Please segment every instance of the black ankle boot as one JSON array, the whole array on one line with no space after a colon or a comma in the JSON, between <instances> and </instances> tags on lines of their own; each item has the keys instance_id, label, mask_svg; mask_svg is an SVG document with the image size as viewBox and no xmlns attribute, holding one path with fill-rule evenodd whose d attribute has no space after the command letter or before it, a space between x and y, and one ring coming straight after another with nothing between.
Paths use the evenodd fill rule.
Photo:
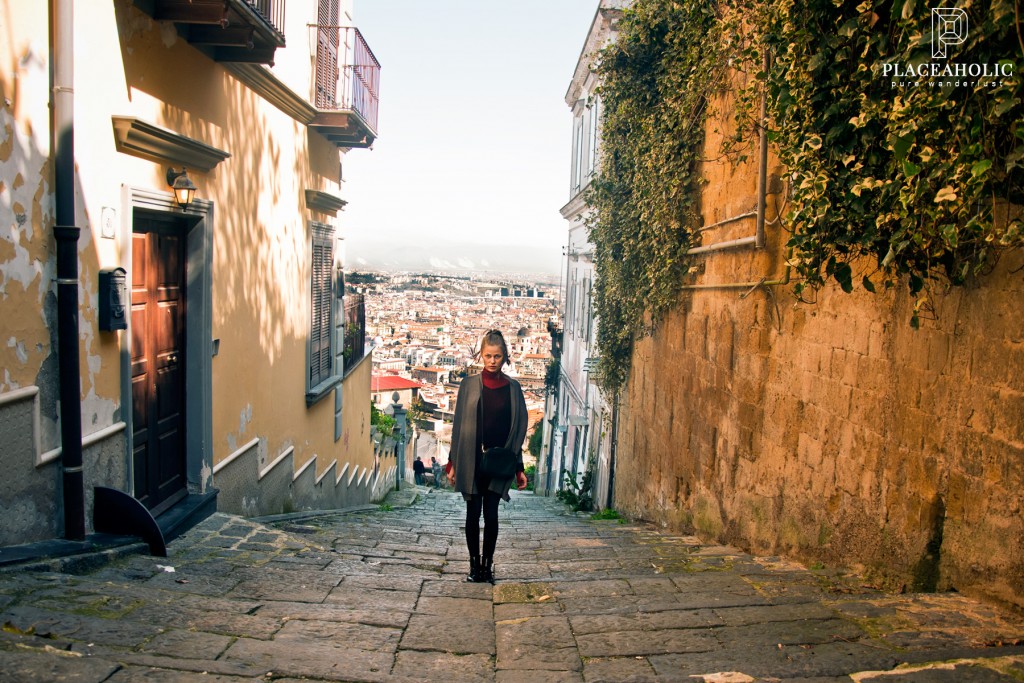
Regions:
<instances>
[{"instance_id":1,"label":"black ankle boot","mask_svg":"<svg viewBox=\"0 0 1024 683\"><path fill-rule=\"evenodd\" d=\"M494 580L492 564L492 558L484 558L480 564L480 582L486 582L494 584Z\"/></svg>"},{"instance_id":2,"label":"black ankle boot","mask_svg":"<svg viewBox=\"0 0 1024 683\"><path fill-rule=\"evenodd\" d=\"M479 556L471 555L469 561L470 565L470 569L469 573L465 579L468 582L481 582L481 564Z\"/></svg>"}]
</instances>

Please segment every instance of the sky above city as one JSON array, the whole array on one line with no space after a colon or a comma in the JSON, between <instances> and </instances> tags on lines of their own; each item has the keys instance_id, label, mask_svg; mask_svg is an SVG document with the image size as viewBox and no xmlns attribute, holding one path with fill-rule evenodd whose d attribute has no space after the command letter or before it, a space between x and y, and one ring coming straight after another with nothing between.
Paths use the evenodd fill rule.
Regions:
<instances>
[{"instance_id":1,"label":"sky above city","mask_svg":"<svg viewBox=\"0 0 1024 683\"><path fill-rule=\"evenodd\" d=\"M445 262L481 270L496 269L512 255L535 257L539 270L558 275L568 225L557 210L568 201L572 119L564 98L599 0L521 0L512 4L484 0L354 0L354 21L382 65L378 138L372 150L354 150L345 155L343 196L349 203L339 220L348 264L379 260L381 254L427 254L439 265Z\"/></svg>"}]
</instances>

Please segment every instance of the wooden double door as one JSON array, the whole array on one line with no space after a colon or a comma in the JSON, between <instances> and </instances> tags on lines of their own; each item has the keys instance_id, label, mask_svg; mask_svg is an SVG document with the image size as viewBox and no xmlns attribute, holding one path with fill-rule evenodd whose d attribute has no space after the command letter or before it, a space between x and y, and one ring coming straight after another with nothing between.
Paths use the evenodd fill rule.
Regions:
<instances>
[{"instance_id":1,"label":"wooden double door","mask_svg":"<svg viewBox=\"0 0 1024 683\"><path fill-rule=\"evenodd\" d=\"M131 367L134 495L155 515L165 510L187 494L185 389L186 225L170 216L148 216L136 214L133 221L131 291Z\"/></svg>"}]
</instances>

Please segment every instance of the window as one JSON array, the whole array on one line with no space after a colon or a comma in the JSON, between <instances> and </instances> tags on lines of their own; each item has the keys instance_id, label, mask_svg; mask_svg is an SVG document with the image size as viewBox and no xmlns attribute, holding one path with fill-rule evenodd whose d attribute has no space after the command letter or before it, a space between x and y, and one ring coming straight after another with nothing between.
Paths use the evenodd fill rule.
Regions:
<instances>
[{"instance_id":1,"label":"window","mask_svg":"<svg viewBox=\"0 0 1024 683\"><path fill-rule=\"evenodd\" d=\"M332 342L333 317L332 294L335 231L333 227L324 224L313 222L312 227L311 303L311 324L309 338L308 391L313 394L319 386L332 378L333 353Z\"/></svg>"},{"instance_id":2,"label":"window","mask_svg":"<svg viewBox=\"0 0 1024 683\"><path fill-rule=\"evenodd\" d=\"M580 191L583 167L582 164L584 147L585 143L584 138L583 118L582 114L575 119L574 130L573 147L572 182L572 193L575 194Z\"/></svg>"}]
</instances>

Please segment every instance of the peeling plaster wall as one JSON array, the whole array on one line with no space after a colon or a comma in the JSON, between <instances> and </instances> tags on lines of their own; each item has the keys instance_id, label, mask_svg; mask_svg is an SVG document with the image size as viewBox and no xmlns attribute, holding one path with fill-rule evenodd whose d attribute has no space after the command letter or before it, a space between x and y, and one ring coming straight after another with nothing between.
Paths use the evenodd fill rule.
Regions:
<instances>
[{"instance_id":1,"label":"peeling plaster wall","mask_svg":"<svg viewBox=\"0 0 1024 683\"><path fill-rule=\"evenodd\" d=\"M9 22L0 33L0 321L0 397L16 389L38 388L38 396L0 405L0 465L6 473L0 484L0 509L6 511L0 523L0 545L26 542L56 535L61 515L57 474L52 468L35 469L38 453L59 446L55 341L49 330L56 320L52 227L54 218L49 141L49 12L47 3L14 3L2 2L3 17ZM36 430L36 400L39 407L39 434Z\"/></svg>"},{"instance_id":2,"label":"peeling plaster wall","mask_svg":"<svg viewBox=\"0 0 1024 683\"><path fill-rule=\"evenodd\" d=\"M322 463L348 462L334 435L333 401L330 397L311 407L305 405L306 350L310 313L310 219L340 221L305 209L306 188L340 193L339 149L267 102L181 38L171 22L155 22L126 0L114 0L75 14L76 221L82 230L79 244L82 425L86 437L127 418L122 402L121 343L124 332L100 332L97 325L99 271L128 263L133 208L124 204L126 186L168 194L165 173L171 161L130 156L116 150L111 115L133 116L229 152L231 157L209 172L189 169L201 197L214 203L211 338L221 339L220 353L213 361L213 440L196 471L209 482L213 465L259 434L263 462L291 449L298 464L318 454ZM52 168L49 161L50 39L49 4L0 0L0 13L7 22L0 36L0 315L0 394L23 387L38 386L40 447L44 452L59 447L55 313ZM307 24L316 18L315 0L294 0L287 9L289 43L274 71L304 97L312 93ZM53 483L42 483L53 466L35 470L33 456L0 450L0 464L19 469L20 497L39 502L36 510L51 532L59 503ZM91 446L86 475L101 483L132 490L125 435ZM3 412L4 429L24 434L24 411ZM102 236L99 222L105 211L113 218L114 236ZM90 456L99 468L94 477L88 470ZM358 446L356 457L372 462Z\"/></svg>"},{"instance_id":3,"label":"peeling plaster wall","mask_svg":"<svg viewBox=\"0 0 1024 683\"><path fill-rule=\"evenodd\" d=\"M0 32L0 198L0 318L4 321L0 341L0 393L37 384L51 351L50 323L55 313L54 262L52 253L53 197L50 182L49 111L48 8L45 4L5 2L5 14L13 27L24 28L16 32L9 30Z\"/></svg>"}]
</instances>

